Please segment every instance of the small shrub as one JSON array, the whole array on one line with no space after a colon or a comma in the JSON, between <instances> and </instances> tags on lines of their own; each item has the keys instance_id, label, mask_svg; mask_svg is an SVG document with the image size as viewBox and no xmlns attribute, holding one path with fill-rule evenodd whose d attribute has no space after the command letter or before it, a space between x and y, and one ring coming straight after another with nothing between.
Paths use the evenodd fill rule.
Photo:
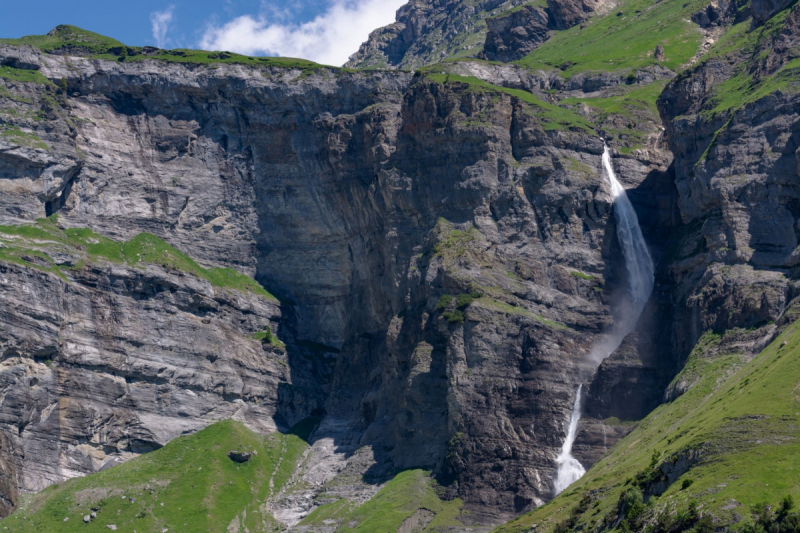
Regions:
<instances>
[{"instance_id":1,"label":"small shrub","mask_svg":"<svg viewBox=\"0 0 800 533\"><path fill-rule=\"evenodd\" d=\"M256 332L256 333L252 335L253 339L262 341L262 343L270 344L270 345L283 348L285 345L277 336L272 333L270 325L267 325L265 331Z\"/></svg>"},{"instance_id":2,"label":"small shrub","mask_svg":"<svg viewBox=\"0 0 800 533\"><path fill-rule=\"evenodd\" d=\"M688 479L684 479L681 486L681 490L685 490L689 488L694 482L694 480L690 478L686 478Z\"/></svg>"},{"instance_id":3,"label":"small shrub","mask_svg":"<svg viewBox=\"0 0 800 533\"><path fill-rule=\"evenodd\" d=\"M450 324L463 323L464 321L464 315L461 310L455 309L457 310L450 311L443 313L443 318L447 319Z\"/></svg>"},{"instance_id":4,"label":"small shrub","mask_svg":"<svg viewBox=\"0 0 800 533\"><path fill-rule=\"evenodd\" d=\"M715 533L716 529L713 519L710 514L705 514L698 519L693 529L694 533Z\"/></svg>"},{"instance_id":5,"label":"small shrub","mask_svg":"<svg viewBox=\"0 0 800 533\"><path fill-rule=\"evenodd\" d=\"M459 310L467 307L476 299L481 298L482 294L478 292L472 292L468 294L461 294L456 297L456 306Z\"/></svg>"},{"instance_id":6,"label":"small shrub","mask_svg":"<svg viewBox=\"0 0 800 533\"><path fill-rule=\"evenodd\" d=\"M452 302L454 297L451 295L443 294L439 299L436 305L436 310L441 310L446 309L450 306Z\"/></svg>"},{"instance_id":7,"label":"small shrub","mask_svg":"<svg viewBox=\"0 0 800 533\"><path fill-rule=\"evenodd\" d=\"M782 501L777 514L777 519L779 522L783 522L795 506L793 499L791 495L787 495Z\"/></svg>"}]
</instances>

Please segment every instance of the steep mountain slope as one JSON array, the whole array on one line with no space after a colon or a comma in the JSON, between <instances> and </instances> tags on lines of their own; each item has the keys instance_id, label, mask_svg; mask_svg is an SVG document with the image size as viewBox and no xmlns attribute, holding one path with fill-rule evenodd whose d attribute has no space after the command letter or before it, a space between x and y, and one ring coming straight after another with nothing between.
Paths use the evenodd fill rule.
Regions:
<instances>
[{"instance_id":1,"label":"steep mountain slope","mask_svg":"<svg viewBox=\"0 0 800 533\"><path fill-rule=\"evenodd\" d=\"M798 241L796 204L797 96L800 86L793 68L797 47L797 7L754 2L745 7L728 6L714 20L720 38L699 63L685 71L666 87L658 102L667 127L666 138L673 153L680 212L685 225L671 253L671 275L676 284L676 324L684 334L675 337L676 348L695 346L686 366L665 393L666 401L567 493L541 509L506 526L500 531L629 529L658 531L707 530L723 527L793 528L798 520L781 501L798 495L797 359L796 304L789 304L797 295L796 258ZM780 331L784 331L765 351L758 353Z\"/></svg>"},{"instance_id":2,"label":"steep mountain slope","mask_svg":"<svg viewBox=\"0 0 800 533\"><path fill-rule=\"evenodd\" d=\"M374 31L367 42L350 59L346 66L356 68L391 68L412 69L437 62L450 57L473 57L482 50L486 37L486 19L523 4L527 0L492 0L476 1L450 0L412 0L397 11L397 21L389 26Z\"/></svg>"},{"instance_id":3,"label":"steep mountain slope","mask_svg":"<svg viewBox=\"0 0 800 533\"><path fill-rule=\"evenodd\" d=\"M588 390L573 453L590 471L573 489L507 528L659 527L672 531L737 521L757 496L774 503L798 488L784 472L759 471L758 454L792 462L797 426L791 411L795 318L797 227L796 7L769 2L746 5L627 0L616 5L414 2L401 11L398 25L375 33L353 64L409 67L459 55L510 53L508 64L471 59L434 64L414 72L333 70L297 60L247 58L224 52L168 51L132 47L67 26L48 34L0 44L0 223L0 266L12 273L0 296L16 304L0 316L5 395L0 403L5 511L23 501L23 523L45 508L79 515L120 482L109 471L30 497L44 485L100 469L111 458L135 469L169 453L132 458L177 436L233 415L259 431L286 431L302 420L317 423L285 483L265 494L263 482L219 519L236 530L360 531L483 531L552 499L555 467L579 384ZM631 195L656 262L656 289L634 333L597 369L589 354L621 316L627 277L602 162L604 139L614 152L614 166ZM191 322L196 329L168 331L167 340L142 338L143 325L118 334L121 317L138 313L152 323ZM90 302L43 320L52 284ZM771 474L777 486L760 492L735 480ZM184 411L188 393L204 397L203 415ZM170 259L136 250L139 234ZM72 398L102 399L76 414ZM476 38L491 10L490 37ZM75 504L74 489L99 495ZM203 377L224 367L225 384ZM141 272L159 279L141 291ZM775 439L760 443L752 436L766 430ZM782 396L774 403L765 394L773 385ZM90 352L86 337L105 340ZM177 515L153 513L174 526ZM144 364L166 361L181 371ZM689 508L687 493L705 506ZM236 432L247 443L264 438ZM224 346L207 330L226 334ZM48 456L46 475L36 460ZM778 344L759 354L782 331Z\"/></svg>"},{"instance_id":4,"label":"steep mountain slope","mask_svg":"<svg viewBox=\"0 0 800 533\"><path fill-rule=\"evenodd\" d=\"M268 423L284 430L309 415L324 415L294 489L275 496L274 516L293 525L326 500L331 486L345 486L355 501L367 499L399 471L409 468L431 469L450 494L464 499L465 521L495 523L549 499L555 463L576 387L592 373L586 354L614 318L616 293L625 289L606 181L601 171L602 142L585 116L522 91L401 72L353 72L271 59L263 61L220 53L191 53L125 48L74 28L62 27L46 38L30 38L0 46L4 66L3 119L3 222L16 228L55 212L59 228L85 228L122 242L146 231L187 252L204 268L234 267L254 277L280 299L280 321L269 325L285 344L285 371L256 395L211 383L216 405L198 424L262 408ZM90 405L79 419L28 400L23 410L4 403L7 445L27 450L26 419L41 425L55 412L59 435L70 435L50 463L59 465L45 483L98 469L105 463L69 460L71 451L101 448L108 457L130 458L140 451L126 433L106 433L107 413ZM185 403L165 401L160 389L195 389L179 374L139 375L140 360L154 357L150 344L124 344L113 338L95 356L103 360L115 349L121 366L99 366L54 341L51 359L61 368L84 372L99 380L127 380L112 400L122 402L117 418L131 417L146 428L156 427L127 400L138 382L148 383L158 414ZM3 323L4 356L35 362L34 343L16 342L16 324L35 312L21 308ZM6 465L9 504L40 485L28 483L30 466L17 458ZM652 360L631 378L666 385L673 371ZM624 158L627 180L639 181L654 164L645 153ZM199 309L201 325L222 323L247 309L210 310ZM158 288L143 303L161 321L173 314ZM51 333L70 347L72 314L57 319ZM60 382L59 396L78 394L82 381ZM588 464L603 451L598 444L583 446L582 458ZM243 336L265 331L265 323L239 324ZM69 291L87 266L63 273ZM619 437L625 428L598 423L596 431ZM651 405L661 390L654 384L643 394ZM93 313L114 314L100 299ZM231 346L263 346L231 337ZM244 379L246 370L234 366L232 380ZM152 449L169 439L150 439Z\"/></svg>"},{"instance_id":5,"label":"steep mountain slope","mask_svg":"<svg viewBox=\"0 0 800 533\"><path fill-rule=\"evenodd\" d=\"M82 531L160 531L164 530L205 531L230 531L270 531L277 525L262 502L286 485L306 446L302 435L273 433L265 436L252 432L239 422L223 421L212 425L195 434L174 439L165 447L115 468L44 490L4 521L3 525L13 531L57 532ZM251 453L249 461L240 463L228 458L229 450Z\"/></svg>"},{"instance_id":6,"label":"steep mountain slope","mask_svg":"<svg viewBox=\"0 0 800 533\"><path fill-rule=\"evenodd\" d=\"M592 13L611 4L604 0L433 0L412 0L398 10L396 22L373 32L370 37L350 59L346 66L357 68L390 68L413 69L447 60L480 57L492 60L509 61L521 58L548 38L548 30L564 30L577 25L591 17Z\"/></svg>"},{"instance_id":7,"label":"steep mountain slope","mask_svg":"<svg viewBox=\"0 0 800 533\"><path fill-rule=\"evenodd\" d=\"M707 333L693 352L684 370L672 385L689 389L674 401L660 406L566 493L535 512L498 529L503 532L538 530L593 530L627 528L635 530L676 531L694 528L703 516L705 531L750 519L750 507L763 501L775 507L787 496L800 498L800 485L797 480L800 466L800 429L798 418L800 375L800 332L796 323L797 307L791 307L781 325L783 331L770 346L752 360L740 353L736 339L745 333L734 331L721 335ZM750 336L757 337L763 332L749 332Z\"/></svg>"}]
</instances>

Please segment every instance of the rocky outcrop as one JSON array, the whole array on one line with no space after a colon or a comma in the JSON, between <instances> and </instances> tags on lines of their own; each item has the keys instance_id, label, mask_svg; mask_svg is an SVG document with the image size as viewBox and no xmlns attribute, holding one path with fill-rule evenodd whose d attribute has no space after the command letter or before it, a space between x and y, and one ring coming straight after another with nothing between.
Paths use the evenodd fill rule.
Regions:
<instances>
[{"instance_id":1,"label":"rocky outcrop","mask_svg":"<svg viewBox=\"0 0 800 533\"><path fill-rule=\"evenodd\" d=\"M537 47L548 38L549 24L549 17L547 12L541 8L529 5L525 5L520 8L494 18L486 19L488 30L482 56L491 61L511 62L521 59Z\"/></svg>"},{"instance_id":2,"label":"rocky outcrop","mask_svg":"<svg viewBox=\"0 0 800 533\"><path fill-rule=\"evenodd\" d=\"M752 18L753 26L761 26L774 15L790 6L794 3L789 0L755 0L751 5L750 10L752 14Z\"/></svg>"},{"instance_id":3,"label":"rocky outcrop","mask_svg":"<svg viewBox=\"0 0 800 533\"><path fill-rule=\"evenodd\" d=\"M526 0L485 0L478 2L466 2L462 0L412 0L397 11L396 22L373 32L369 38L344 66L358 68L389 68L414 69L450 58L482 57L494 61L508 62L521 59L547 39L549 30L565 30L587 20L597 10L607 3L603 0L548 0L546 9Z\"/></svg>"},{"instance_id":4,"label":"rocky outcrop","mask_svg":"<svg viewBox=\"0 0 800 533\"><path fill-rule=\"evenodd\" d=\"M461 0L412 0L398 10L396 22L373 32L369 38L351 58L345 66L357 68L375 67L413 69L440 61L449 57L473 57L481 51L486 35L486 19L523 4L527 0L483 0L479 2L465 2Z\"/></svg>"},{"instance_id":5,"label":"rocky outcrop","mask_svg":"<svg viewBox=\"0 0 800 533\"><path fill-rule=\"evenodd\" d=\"M790 43L797 42L797 9L769 21L777 27L755 39L755 51L732 47L685 72L668 85L658 102L666 127L666 139L675 156L674 167L679 210L684 225L670 250L670 281L676 312L672 344L674 352L687 355L706 331L731 332L736 353L757 354L775 332L772 323L778 320L798 291L795 273L800 235L796 230L800 213L798 209L796 158L799 117L797 95L777 89L759 97L753 93L767 86L796 55ZM735 76L748 76L750 88L731 94L724 84ZM678 382L667 396L673 398L691 384Z\"/></svg>"},{"instance_id":6,"label":"rocky outcrop","mask_svg":"<svg viewBox=\"0 0 800 533\"><path fill-rule=\"evenodd\" d=\"M601 0L547 0L548 8L552 21L554 27L559 30L565 30L577 25L586 20L602 5L606 3Z\"/></svg>"}]
</instances>

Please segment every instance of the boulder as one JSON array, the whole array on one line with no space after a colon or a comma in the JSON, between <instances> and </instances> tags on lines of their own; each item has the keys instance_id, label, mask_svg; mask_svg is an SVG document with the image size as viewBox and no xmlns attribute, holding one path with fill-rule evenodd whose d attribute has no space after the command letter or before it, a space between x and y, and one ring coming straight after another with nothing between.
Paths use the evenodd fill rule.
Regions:
<instances>
[{"instance_id":1,"label":"boulder","mask_svg":"<svg viewBox=\"0 0 800 533\"><path fill-rule=\"evenodd\" d=\"M245 463L251 459L252 455L250 452L229 451L228 456L231 460L237 463Z\"/></svg>"}]
</instances>

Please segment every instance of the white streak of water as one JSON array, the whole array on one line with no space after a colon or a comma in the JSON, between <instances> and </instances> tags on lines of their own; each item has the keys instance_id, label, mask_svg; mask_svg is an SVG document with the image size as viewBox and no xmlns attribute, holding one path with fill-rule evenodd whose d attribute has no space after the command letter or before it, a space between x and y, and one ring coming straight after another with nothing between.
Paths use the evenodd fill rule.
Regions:
<instances>
[{"instance_id":1,"label":"white streak of water","mask_svg":"<svg viewBox=\"0 0 800 533\"><path fill-rule=\"evenodd\" d=\"M582 391L582 384L578 389L571 416L567 437L562 446L561 454L557 458L558 469L555 484L556 495L560 493L573 483L579 479L585 474L585 470L578 460L572 456L572 447L577 435L577 428L580 418L581 408L580 404Z\"/></svg>"},{"instance_id":2,"label":"white streak of water","mask_svg":"<svg viewBox=\"0 0 800 533\"><path fill-rule=\"evenodd\" d=\"M595 346L589 355L598 365L618 348L626 336L634 330L637 322L651 294L654 284L654 266L639 225L638 218L625 190L616 177L608 147L604 146L602 161L609 181L617 226L617 236L623 253L628 274L628 300L618 312L619 319L606 339ZM560 493L585 473L585 469L572 455L572 447L574 443L581 414L580 398L582 390L580 385L570 419L568 434L557 459L558 469L555 484L556 495Z\"/></svg>"},{"instance_id":3,"label":"white streak of water","mask_svg":"<svg viewBox=\"0 0 800 533\"><path fill-rule=\"evenodd\" d=\"M608 147L606 145L602 159L611 187L612 197L617 225L617 236L622 248L628 272L628 284L633 307L628 314L630 331L625 332L625 336L632 331L651 294L654 283L654 266L641 230L636 213L623 187L618 180L614 171Z\"/></svg>"}]
</instances>

